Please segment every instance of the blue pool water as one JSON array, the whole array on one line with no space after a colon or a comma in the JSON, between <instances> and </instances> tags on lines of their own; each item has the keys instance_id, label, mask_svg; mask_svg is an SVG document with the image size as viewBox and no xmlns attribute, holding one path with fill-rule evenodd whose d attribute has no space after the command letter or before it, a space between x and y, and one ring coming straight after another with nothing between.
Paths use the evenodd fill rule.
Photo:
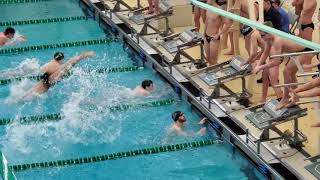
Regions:
<instances>
[{"instance_id":1,"label":"blue pool water","mask_svg":"<svg viewBox=\"0 0 320 180\"><path fill-rule=\"evenodd\" d=\"M104 74L87 74L83 70L107 67L117 67L141 65L141 60L133 58L131 50L123 47L122 42L113 42L108 44L28 52L14 54L0 55L0 72L11 70L20 65L28 59L35 58L35 62L42 65L48 61L56 51L63 51L67 58L86 50L93 50L97 53L96 57L83 61L74 68L75 72L72 76L65 79L53 87L45 94L30 101L14 102L19 95L24 93L36 82L32 80L25 80L21 82L0 86L0 118L18 118L22 116L55 113L60 113L65 116L62 120L55 122L48 122L37 124L21 125L18 121L6 126L0 127L0 147L10 164L19 164L66 159L88 156L93 156L149 147L208 139L217 139L216 135L209 132L205 135L192 138L173 137L175 138L167 138L167 128L172 125L171 115L173 111L180 110L184 112L187 118L186 132L194 132L200 129L198 122L201 118L192 109L188 102L179 98L170 86L153 70L146 68L132 72ZM111 161L59 168L37 169L16 173L17 179L182 179L264 179L251 162L225 142L225 143L201 148L182 151L127 158ZM31 39L24 45L55 43L58 38L64 41L84 40L105 37L105 35L95 22L88 20L62 23L24 26L16 26ZM13 20L21 17L36 18L43 16L54 17L60 17L57 11L67 14L83 15L76 1L70 0L60 0L53 3L51 1L45 2L15 5L17 9L32 9L29 11L19 12L20 15L10 17L8 14L13 7L12 5L3 5L0 9L7 15L0 18L2 20ZM175 99L175 104L156 107L133 108L118 112L111 112L108 107L121 104L140 103L165 99ZM130 95L131 90L141 83L145 79L150 79L155 82L156 90L150 97L137 97ZM38 28L47 30L37 34L33 31ZM59 26L60 31L51 27Z\"/></svg>"}]
</instances>

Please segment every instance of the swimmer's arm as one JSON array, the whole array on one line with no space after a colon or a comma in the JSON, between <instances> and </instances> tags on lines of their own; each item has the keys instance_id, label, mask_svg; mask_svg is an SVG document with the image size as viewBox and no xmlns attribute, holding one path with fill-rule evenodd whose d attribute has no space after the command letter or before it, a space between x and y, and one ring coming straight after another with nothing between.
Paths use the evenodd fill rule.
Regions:
<instances>
[{"instance_id":1,"label":"swimmer's arm","mask_svg":"<svg viewBox=\"0 0 320 180\"><path fill-rule=\"evenodd\" d=\"M311 68L318 67L320 64L320 63L316 63L318 64L311 64L303 65L303 69L306 71L310 71L313 69Z\"/></svg>"},{"instance_id":2,"label":"swimmer's arm","mask_svg":"<svg viewBox=\"0 0 320 180\"><path fill-rule=\"evenodd\" d=\"M302 6L299 6L298 4L298 0L293 0L292 2L292 6L295 7L295 14L299 16L300 16L302 10Z\"/></svg>"},{"instance_id":3,"label":"swimmer's arm","mask_svg":"<svg viewBox=\"0 0 320 180\"><path fill-rule=\"evenodd\" d=\"M277 66L281 64L281 59L279 58L274 58L270 60L270 62L260 66L261 71L262 70L271 68Z\"/></svg>"},{"instance_id":4,"label":"swimmer's arm","mask_svg":"<svg viewBox=\"0 0 320 180\"><path fill-rule=\"evenodd\" d=\"M190 135L180 129L176 129L176 134L178 135L187 137L190 136Z\"/></svg>"},{"instance_id":5,"label":"swimmer's arm","mask_svg":"<svg viewBox=\"0 0 320 180\"><path fill-rule=\"evenodd\" d=\"M269 62L265 64L260 66L261 71L262 70L271 68L277 66L281 64L281 58L277 57L278 58L269 58ZM282 51L281 46L274 46L270 48L270 53L268 54L272 55L281 54Z\"/></svg>"},{"instance_id":6,"label":"swimmer's arm","mask_svg":"<svg viewBox=\"0 0 320 180\"><path fill-rule=\"evenodd\" d=\"M0 46L2 46L6 44L7 40L4 38L0 38Z\"/></svg>"},{"instance_id":7,"label":"swimmer's arm","mask_svg":"<svg viewBox=\"0 0 320 180\"><path fill-rule=\"evenodd\" d=\"M83 59L86 58L93 57L95 56L95 52L91 51L87 51L89 52L84 52L79 55L73 57L68 60L62 67L63 68L68 70L69 69L75 65Z\"/></svg>"},{"instance_id":8,"label":"swimmer's arm","mask_svg":"<svg viewBox=\"0 0 320 180\"><path fill-rule=\"evenodd\" d=\"M263 51L258 51L260 52L256 52L252 54L251 55L248 59L244 64L251 64L252 63L258 59L260 59L262 54L263 54Z\"/></svg>"},{"instance_id":9,"label":"swimmer's arm","mask_svg":"<svg viewBox=\"0 0 320 180\"><path fill-rule=\"evenodd\" d=\"M303 92L297 93L297 96L301 98L305 98L314 97L320 96L320 89L318 88L314 88Z\"/></svg>"},{"instance_id":10,"label":"swimmer's arm","mask_svg":"<svg viewBox=\"0 0 320 180\"><path fill-rule=\"evenodd\" d=\"M294 92L297 93L309 90L314 88L320 86L320 78L315 78L317 79L312 79L311 81L307 83L297 87L297 88L294 89Z\"/></svg>"},{"instance_id":11,"label":"swimmer's arm","mask_svg":"<svg viewBox=\"0 0 320 180\"><path fill-rule=\"evenodd\" d=\"M263 52L257 64L257 66L262 66L260 65L264 64L270 53L271 47L272 46L266 45L264 49L263 48Z\"/></svg>"},{"instance_id":12,"label":"swimmer's arm","mask_svg":"<svg viewBox=\"0 0 320 180\"><path fill-rule=\"evenodd\" d=\"M220 36L228 31L229 31L229 30L233 23L233 21L227 18L223 18L223 27L222 28L216 36L220 37Z\"/></svg>"}]
</instances>

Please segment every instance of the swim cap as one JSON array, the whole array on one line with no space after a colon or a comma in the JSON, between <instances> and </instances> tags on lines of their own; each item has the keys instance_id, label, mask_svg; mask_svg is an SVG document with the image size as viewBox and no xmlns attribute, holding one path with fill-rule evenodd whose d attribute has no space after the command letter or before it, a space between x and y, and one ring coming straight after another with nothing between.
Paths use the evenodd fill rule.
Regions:
<instances>
[{"instance_id":1,"label":"swim cap","mask_svg":"<svg viewBox=\"0 0 320 180\"><path fill-rule=\"evenodd\" d=\"M54 59L60 61L60 60L64 59L64 54L61 52L56 52L54 55Z\"/></svg>"},{"instance_id":2,"label":"swim cap","mask_svg":"<svg viewBox=\"0 0 320 180\"><path fill-rule=\"evenodd\" d=\"M244 36L245 36L251 33L253 30L250 26L246 25L243 25L240 29L241 34Z\"/></svg>"},{"instance_id":3,"label":"swim cap","mask_svg":"<svg viewBox=\"0 0 320 180\"><path fill-rule=\"evenodd\" d=\"M172 113L172 119L176 122L181 115L182 115L184 114L180 111L176 111Z\"/></svg>"}]
</instances>

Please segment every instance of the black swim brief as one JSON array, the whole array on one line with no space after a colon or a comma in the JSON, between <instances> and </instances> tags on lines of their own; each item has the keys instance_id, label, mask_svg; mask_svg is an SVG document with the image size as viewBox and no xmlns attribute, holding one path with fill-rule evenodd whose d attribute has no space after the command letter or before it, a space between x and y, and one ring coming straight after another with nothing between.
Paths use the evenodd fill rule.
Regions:
<instances>
[{"instance_id":1,"label":"black swim brief","mask_svg":"<svg viewBox=\"0 0 320 180\"><path fill-rule=\"evenodd\" d=\"M309 27L310 28L314 30L315 26L314 27L314 23L309 23L311 24L301 24L301 29L302 31Z\"/></svg>"}]
</instances>

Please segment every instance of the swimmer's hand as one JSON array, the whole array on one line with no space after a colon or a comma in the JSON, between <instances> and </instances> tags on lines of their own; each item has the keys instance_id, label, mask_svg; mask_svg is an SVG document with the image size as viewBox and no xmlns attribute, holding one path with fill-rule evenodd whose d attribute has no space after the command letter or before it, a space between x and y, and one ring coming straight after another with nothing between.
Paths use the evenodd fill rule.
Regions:
<instances>
[{"instance_id":1,"label":"swimmer's hand","mask_svg":"<svg viewBox=\"0 0 320 180\"><path fill-rule=\"evenodd\" d=\"M97 54L93 51L89 51L85 52L83 52L79 55L83 58L86 58L93 57Z\"/></svg>"},{"instance_id":2,"label":"swimmer's hand","mask_svg":"<svg viewBox=\"0 0 320 180\"><path fill-rule=\"evenodd\" d=\"M199 124L202 125L206 123L208 119L209 118L204 117L204 118L200 120Z\"/></svg>"},{"instance_id":3,"label":"swimmer's hand","mask_svg":"<svg viewBox=\"0 0 320 180\"><path fill-rule=\"evenodd\" d=\"M27 37L22 35L18 38L22 41L27 41Z\"/></svg>"},{"instance_id":4,"label":"swimmer's hand","mask_svg":"<svg viewBox=\"0 0 320 180\"><path fill-rule=\"evenodd\" d=\"M206 130L207 132L206 127L204 127L200 129L197 134L202 135L206 134Z\"/></svg>"},{"instance_id":5,"label":"swimmer's hand","mask_svg":"<svg viewBox=\"0 0 320 180\"><path fill-rule=\"evenodd\" d=\"M261 66L257 65L253 70L253 74L258 74L261 70L262 72L262 70Z\"/></svg>"},{"instance_id":6,"label":"swimmer's hand","mask_svg":"<svg viewBox=\"0 0 320 180\"><path fill-rule=\"evenodd\" d=\"M240 67L244 66L250 63L248 62L250 61L243 61L245 62L241 62Z\"/></svg>"},{"instance_id":7,"label":"swimmer's hand","mask_svg":"<svg viewBox=\"0 0 320 180\"><path fill-rule=\"evenodd\" d=\"M303 64L305 65L301 65L303 66L303 70L306 71L312 71L312 68L317 66L318 65L308 64Z\"/></svg>"}]
</instances>

